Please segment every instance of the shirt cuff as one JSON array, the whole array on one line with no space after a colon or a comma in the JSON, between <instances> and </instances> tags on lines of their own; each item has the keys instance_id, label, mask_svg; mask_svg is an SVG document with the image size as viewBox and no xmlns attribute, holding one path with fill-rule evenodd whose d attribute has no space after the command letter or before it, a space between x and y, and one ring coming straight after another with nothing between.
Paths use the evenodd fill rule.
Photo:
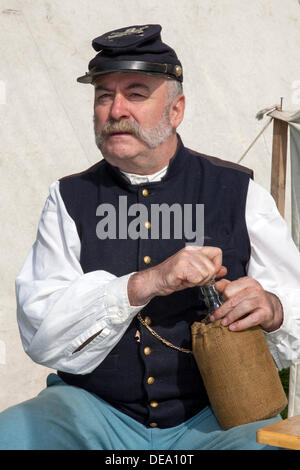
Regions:
<instances>
[{"instance_id":1,"label":"shirt cuff","mask_svg":"<svg viewBox=\"0 0 300 470\"><path fill-rule=\"evenodd\" d=\"M128 296L127 286L129 279L135 272L133 272L127 275L119 277L113 280L106 284L104 299L104 303L107 314L108 322L114 325L119 325L124 323L131 319L140 311L146 306L148 302L146 304L139 306L131 306L129 301Z\"/></svg>"},{"instance_id":2,"label":"shirt cuff","mask_svg":"<svg viewBox=\"0 0 300 470\"><path fill-rule=\"evenodd\" d=\"M293 327L290 313L291 311L291 306L287 296L284 295L275 290L267 289L267 291L272 293L277 296L280 301L282 305L283 311L283 322L279 328L271 332L267 332L263 330L270 349L270 351L274 359L279 370L290 367L291 363L290 360L286 359L284 353L287 348L288 343L287 340L289 333Z\"/></svg>"},{"instance_id":3,"label":"shirt cuff","mask_svg":"<svg viewBox=\"0 0 300 470\"><path fill-rule=\"evenodd\" d=\"M268 332L264 331L265 335L267 336L272 340L276 342L278 337L283 332L288 331L290 327L290 324L288 312L292 309L291 308L290 304L284 295L275 290L267 289L265 289L269 292L273 294L278 298L281 303L283 311L283 321L279 328L271 332Z\"/></svg>"}]
</instances>

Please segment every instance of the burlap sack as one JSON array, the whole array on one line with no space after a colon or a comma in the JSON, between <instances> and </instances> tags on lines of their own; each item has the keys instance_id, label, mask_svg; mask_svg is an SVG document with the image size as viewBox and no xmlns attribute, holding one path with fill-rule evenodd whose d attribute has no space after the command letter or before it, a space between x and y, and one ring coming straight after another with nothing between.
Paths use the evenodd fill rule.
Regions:
<instances>
[{"instance_id":1,"label":"burlap sack","mask_svg":"<svg viewBox=\"0 0 300 470\"><path fill-rule=\"evenodd\" d=\"M221 427L225 430L232 427L272 417L281 412L287 404L287 399L280 380L278 372L261 328L257 327L239 332L233 332L221 325L221 320L206 324L202 322L196 322L191 325L193 353L205 385L212 408Z\"/></svg>"}]
</instances>

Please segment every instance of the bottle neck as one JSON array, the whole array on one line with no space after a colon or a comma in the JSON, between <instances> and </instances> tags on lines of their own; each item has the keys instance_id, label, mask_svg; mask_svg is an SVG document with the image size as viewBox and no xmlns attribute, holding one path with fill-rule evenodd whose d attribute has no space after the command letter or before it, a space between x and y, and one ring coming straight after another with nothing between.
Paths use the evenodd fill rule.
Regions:
<instances>
[{"instance_id":1,"label":"bottle neck","mask_svg":"<svg viewBox=\"0 0 300 470\"><path fill-rule=\"evenodd\" d=\"M209 285L205 286L201 286L200 289L204 297L205 304L207 308L208 314L208 315L212 314L215 310L221 306L223 302L222 301L218 292L215 287L215 283L214 281Z\"/></svg>"}]
</instances>

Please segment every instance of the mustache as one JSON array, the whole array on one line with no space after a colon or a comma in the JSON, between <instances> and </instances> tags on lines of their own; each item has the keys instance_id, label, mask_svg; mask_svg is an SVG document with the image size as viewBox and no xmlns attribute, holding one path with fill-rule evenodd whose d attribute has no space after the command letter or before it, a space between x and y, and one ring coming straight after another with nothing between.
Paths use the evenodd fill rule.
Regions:
<instances>
[{"instance_id":1,"label":"mustache","mask_svg":"<svg viewBox=\"0 0 300 470\"><path fill-rule=\"evenodd\" d=\"M162 116L156 127L144 129L134 118L122 118L118 121L111 118L105 123L101 131L98 128L98 121L96 113L93 118L94 122L94 127L95 141L98 148L103 152L106 139L113 133L124 132L129 133L134 136L150 148L155 148L167 139L175 130L172 126L169 117L169 107L166 106Z\"/></svg>"},{"instance_id":2,"label":"mustache","mask_svg":"<svg viewBox=\"0 0 300 470\"><path fill-rule=\"evenodd\" d=\"M128 132L139 138L141 137L141 129L139 125L134 121L125 120L117 121L109 120L111 121L106 122L101 132L101 137L104 138L108 136L112 133L121 132Z\"/></svg>"}]
</instances>

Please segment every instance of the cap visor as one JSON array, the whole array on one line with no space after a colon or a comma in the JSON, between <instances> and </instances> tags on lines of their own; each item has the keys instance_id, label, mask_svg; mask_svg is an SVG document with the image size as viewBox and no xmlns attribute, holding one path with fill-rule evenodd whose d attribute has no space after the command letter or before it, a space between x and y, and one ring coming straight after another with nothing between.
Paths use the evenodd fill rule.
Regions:
<instances>
[{"instance_id":1,"label":"cap visor","mask_svg":"<svg viewBox=\"0 0 300 470\"><path fill-rule=\"evenodd\" d=\"M140 70L136 70L128 69L124 70L116 69L118 70L113 69L111 70L107 70L100 72L95 73L91 75L87 74L83 76L77 78L77 82L88 84L92 84L98 76L99 76L112 73L135 73L145 75L157 76L168 79L175 79L175 77L171 75L163 73L152 72Z\"/></svg>"}]
</instances>

